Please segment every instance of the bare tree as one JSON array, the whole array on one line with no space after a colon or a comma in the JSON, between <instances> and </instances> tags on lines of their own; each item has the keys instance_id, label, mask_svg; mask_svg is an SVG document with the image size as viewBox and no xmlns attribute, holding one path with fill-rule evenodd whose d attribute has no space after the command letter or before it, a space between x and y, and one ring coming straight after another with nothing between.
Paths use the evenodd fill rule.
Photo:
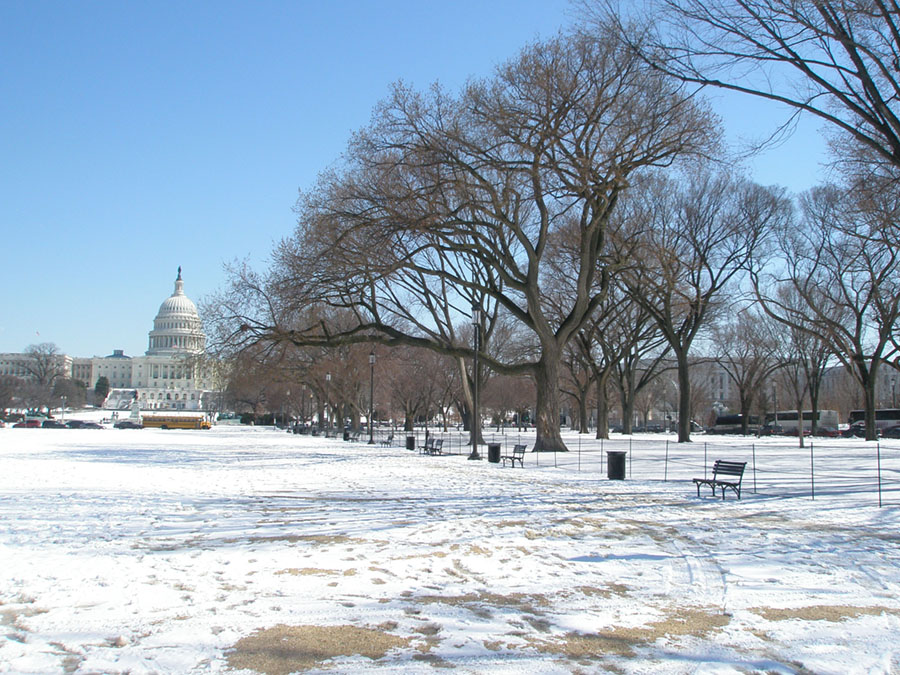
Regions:
<instances>
[{"instance_id":1,"label":"bare tree","mask_svg":"<svg viewBox=\"0 0 900 675\"><path fill-rule=\"evenodd\" d=\"M646 311L641 303L634 301L626 291L622 296L617 308L618 321L603 331L599 342L613 368L612 377L618 393L622 414L622 433L631 435L633 423L636 398L642 390L650 385L660 372L668 368L667 358L669 351L667 341L653 317Z\"/></svg>"},{"instance_id":2,"label":"bare tree","mask_svg":"<svg viewBox=\"0 0 900 675\"><path fill-rule=\"evenodd\" d=\"M268 306L232 316L243 340L325 344L370 340L426 347L460 358L472 358L472 348L461 340L454 327L475 303L493 317L504 315L532 334L539 351L532 359L513 361L482 352L478 358L495 373L532 376L537 387L537 450L566 450L559 432L559 366L563 348L605 296L607 270L597 264L604 247L608 220L622 193L641 170L672 164L678 157L708 152L717 127L702 104L683 95L675 84L639 60L610 35L600 40L566 36L529 47L488 81L471 83L458 98L436 88L424 95L399 86L376 112L374 124L357 135L348 152L344 169L324 175L318 186L299 201L300 228L280 249L269 285ZM567 266L574 290L563 313L547 301L543 275L548 244L563 225L579 232ZM351 310L358 322L351 328L332 333L321 321L309 321L308 308L312 303ZM301 309L307 319L295 321Z\"/></svg>"},{"instance_id":3,"label":"bare tree","mask_svg":"<svg viewBox=\"0 0 900 675\"><path fill-rule=\"evenodd\" d=\"M58 379L64 377L62 356L54 343L30 344L23 353L28 357L22 364L31 381L32 399L32 405L50 407L53 388Z\"/></svg>"},{"instance_id":4,"label":"bare tree","mask_svg":"<svg viewBox=\"0 0 900 675\"><path fill-rule=\"evenodd\" d=\"M37 385L41 387L52 388L56 380L63 376L62 362L60 353L57 346L53 343L30 344L23 353L30 358L23 361L23 367Z\"/></svg>"},{"instance_id":5,"label":"bare tree","mask_svg":"<svg viewBox=\"0 0 900 675\"><path fill-rule=\"evenodd\" d=\"M688 83L740 92L787 106L797 115L805 113L824 121L842 137L852 139L865 163L900 168L900 80L897 67L900 54L900 10L894 2L862 0L799 2L792 0L655 0L641 5L642 17L631 15L632 22L622 21L622 6L612 0L597 3L587 0L582 3L590 18L607 26L617 21L621 38L655 68ZM634 22L640 22L645 29L635 31ZM846 143L841 143L841 154L846 155ZM782 129L790 128L790 119Z\"/></svg>"},{"instance_id":6,"label":"bare tree","mask_svg":"<svg viewBox=\"0 0 900 675\"><path fill-rule=\"evenodd\" d=\"M21 379L11 375L0 375L0 414L14 407L16 399L20 397L21 390L24 383Z\"/></svg>"},{"instance_id":7,"label":"bare tree","mask_svg":"<svg viewBox=\"0 0 900 675\"><path fill-rule=\"evenodd\" d=\"M252 358L248 351L231 361L228 371L225 390L225 400L228 406L237 412L251 412L255 418L267 409L270 375L269 369L261 362Z\"/></svg>"},{"instance_id":8,"label":"bare tree","mask_svg":"<svg viewBox=\"0 0 900 675\"><path fill-rule=\"evenodd\" d=\"M867 440L875 440L875 389L879 367L894 354L892 339L900 313L900 248L893 247L885 239L891 235L883 223L886 218L894 222L894 206L874 211L869 203L861 210L851 194L832 185L811 190L802 200L804 221L783 228L778 239L780 266L764 258L758 260L752 279L758 299L767 313L791 328L806 332L820 339L853 376L863 391L866 411Z\"/></svg>"},{"instance_id":9,"label":"bare tree","mask_svg":"<svg viewBox=\"0 0 900 675\"><path fill-rule=\"evenodd\" d=\"M623 433L631 433L634 399L637 392L649 383L657 373L666 348L659 349L665 342L651 317L618 284L613 284L607 297L589 321L580 330L571 344L571 349L576 351L582 367L592 375L585 383L594 385L597 411L596 438L609 438L609 392L611 382L615 382L619 390L623 413Z\"/></svg>"},{"instance_id":10,"label":"bare tree","mask_svg":"<svg viewBox=\"0 0 900 675\"><path fill-rule=\"evenodd\" d=\"M788 363L789 377L796 399L801 400L808 396L812 415L811 426L812 436L818 433L818 417L820 393L827 368L833 356L829 342L821 336L803 327L786 323L778 333L781 356L780 360L784 363ZM791 286L782 285L778 290L784 307L802 307L803 300ZM799 391L802 383L803 391Z\"/></svg>"},{"instance_id":11,"label":"bare tree","mask_svg":"<svg viewBox=\"0 0 900 675\"><path fill-rule=\"evenodd\" d=\"M742 434L748 434L749 418L755 400L761 393L770 375L780 364L776 357L779 345L770 319L763 313L758 313L749 308L739 312L732 320L725 320L713 328L713 338L716 361L732 383L738 395L739 411L742 416Z\"/></svg>"},{"instance_id":12,"label":"bare tree","mask_svg":"<svg viewBox=\"0 0 900 675\"><path fill-rule=\"evenodd\" d=\"M72 407L81 407L86 403L87 397L87 390L82 382L69 378L62 377L56 379L52 392L52 396L54 403L65 397L65 405Z\"/></svg>"},{"instance_id":13,"label":"bare tree","mask_svg":"<svg viewBox=\"0 0 900 675\"><path fill-rule=\"evenodd\" d=\"M589 420L588 406L591 389L595 382L594 372L591 366L592 358L590 352L585 350L581 338L578 336L564 347L562 359L563 375L560 381L560 390L574 402L577 412L575 425L580 433L588 433Z\"/></svg>"},{"instance_id":14,"label":"bare tree","mask_svg":"<svg viewBox=\"0 0 900 675\"><path fill-rule=\"evenodd\" d=\"M712 317L716 308L730 303L724 293L745 268L754 250L764 245L768 231L788 213L787 203L780 192L722 174L697 174L682 182L657 178L642 191L628 211L633 214L632 229L623 231L620 256L632 262L624 271L622 278L632 296L654 320L667 341L676 361L679 387L679 442L690 442L691 399L689 369L689 353L694 340Z\"/></svg>"}]
</instances>

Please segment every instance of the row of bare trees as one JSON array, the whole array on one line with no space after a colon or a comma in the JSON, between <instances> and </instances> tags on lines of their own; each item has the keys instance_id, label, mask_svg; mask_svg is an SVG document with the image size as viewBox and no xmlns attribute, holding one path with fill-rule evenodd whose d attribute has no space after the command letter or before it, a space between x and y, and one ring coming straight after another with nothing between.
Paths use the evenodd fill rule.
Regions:
<instances>
[{"instance_id":1,"label":"row of bare trees","mask_svg":"<svg viewBox=\"0 0 900 675\"><path fill-rule=\"evenodd\" d=\"M648 373L647 360L669 358L675 363L679 396L679 441L690 440L690 355L715 320L749 298L792 334L793 362L808 389L817 368L802 343L844 362L866 392L866 408L874 415L873 379L882 363L899 366L896 326L900 307L895 169L900 165L896 103L896 11L869 2L821 3L657 0L642 17L628 17L611 2L585 4L585 29L529 46L487 80L471 82L456 96L437 87L422 92L398 85L351 141L342 161L297 200L298 228L276 250L272 267L263 275L235 266L230 289L215 301L217 342L229 353L258 352L281 359L313 349L349 349L362 344L430 350L452 360L464 400L459 409L472 411L472 386L486 378L471 367L473 329L482 333L478 361L494 374L530 377L536 388L537 450L565 450L559 431L561 372L567 362L573 392L597 386L598 418L606 416L605 389L614 372L626 407ZM796 203L781 189L758 186L725 167L717 121L700 95L703 86L720 86L781 101L833 124L842 171L840 184L816 188ZM486 316L483 324L472 326L473 306Z\"/></svg>"},{"instance_id":2,"label":"row of bare trees","mask_svg":"<svg viewBox=\"0 0 900 675\"><path fill-rule=\"evenodd\" d=\"M249 349L221 364L219 376L224 383L224 408L258 417L270 417L287 422L298 421L321 428L347 424L356 430L372 408L375 422L401 426L410 431L417 424L435 422L447 430L452 417L470 419L453 359L432 350L403 346L388 349L371 345L354 344L331 348L297 348L286 350L277 359L272 352L264 353ZM500 375L482 382L481 408L500 423L511 418L527 419L535 395L528 383L519 381L512 385Z\"/></svg>"}]
</instances>

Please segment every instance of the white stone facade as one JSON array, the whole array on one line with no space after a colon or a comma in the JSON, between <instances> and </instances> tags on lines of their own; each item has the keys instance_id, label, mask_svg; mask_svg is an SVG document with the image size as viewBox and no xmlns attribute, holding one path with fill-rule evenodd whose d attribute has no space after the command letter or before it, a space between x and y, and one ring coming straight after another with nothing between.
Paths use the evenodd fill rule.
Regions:
<instances>
[{"instance_id":1,"label":"white stone facade","mask_svg":"<svg viewBox=\"0 0 900 675\"><path fill-rule=\"evenodd\" d=\"M31 364L34 363L34 357L27 353L0 353L0 376L11 376L26 380L35 380ZM64 377L68 377L72 370L73 359L65 354L58 354L53 357L53 361L58 370Z\"/></svg>"}]
</instances>

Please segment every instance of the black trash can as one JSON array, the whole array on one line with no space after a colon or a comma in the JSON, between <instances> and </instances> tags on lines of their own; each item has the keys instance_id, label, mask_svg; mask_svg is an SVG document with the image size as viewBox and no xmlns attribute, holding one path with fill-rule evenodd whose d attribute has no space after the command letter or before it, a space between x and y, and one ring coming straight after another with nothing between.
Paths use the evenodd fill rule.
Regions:
<instances>
[{"instance_id":1,"label":"black trash can","mask_svg":"<svg viewBox=\"0 0 900 675\"><path fill-rule=\"evenodd\" d=\"M500 459L501 445L498 443L488 443L488 462L493 463L499 463Z\"/></svg>"},{"instance_id":2,"label":"black trash can","mask_svg":"<svg viewBox=\"0 0 900 675\"><path fill-rule=\"evenodd\" d=\"M415 450L415 436L411 434L406 436L406 450Z\"/></svg>"},{"instance_id":3,"label":"black trash can","mask_svg":"<svg viewBox=\"0 0 900 675\"><path fill-rule=\"evenodd\" d=\"M607 451L608 461L608 479L613 480L625 480L626 460L627 452L623 451Z\"/></svg>"},{"instance_id":4,"label":"black trash can","mask_svg":"<svg viewBox=\"0 0 900 675\"><path fill-rule=\"evenodd\" d=\"M343 440L345 441L349 441L350 439L350 430L345 428L343 432Z\"/></svg>"}]
</instances>

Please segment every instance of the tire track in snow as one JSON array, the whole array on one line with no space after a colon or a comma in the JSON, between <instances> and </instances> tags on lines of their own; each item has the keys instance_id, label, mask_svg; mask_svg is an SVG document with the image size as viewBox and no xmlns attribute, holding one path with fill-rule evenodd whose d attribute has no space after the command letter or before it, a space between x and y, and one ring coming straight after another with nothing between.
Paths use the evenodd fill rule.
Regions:
<instances>
[{"instance_id":1,"label":"tire track in snow","mask_svg":"<svg viewBox=\"0 0 900 675\"><path fill-rule=\"evenodd\" d=\"M690 594L693 598L692 604L703 604L720 608L723 613L727 611L726 604L728 587L724 570L715 558L708 555L708 550L686 536L678 536L667 540L666 544L671 547L682 561Z\"/></svg>"}]
</instances>

